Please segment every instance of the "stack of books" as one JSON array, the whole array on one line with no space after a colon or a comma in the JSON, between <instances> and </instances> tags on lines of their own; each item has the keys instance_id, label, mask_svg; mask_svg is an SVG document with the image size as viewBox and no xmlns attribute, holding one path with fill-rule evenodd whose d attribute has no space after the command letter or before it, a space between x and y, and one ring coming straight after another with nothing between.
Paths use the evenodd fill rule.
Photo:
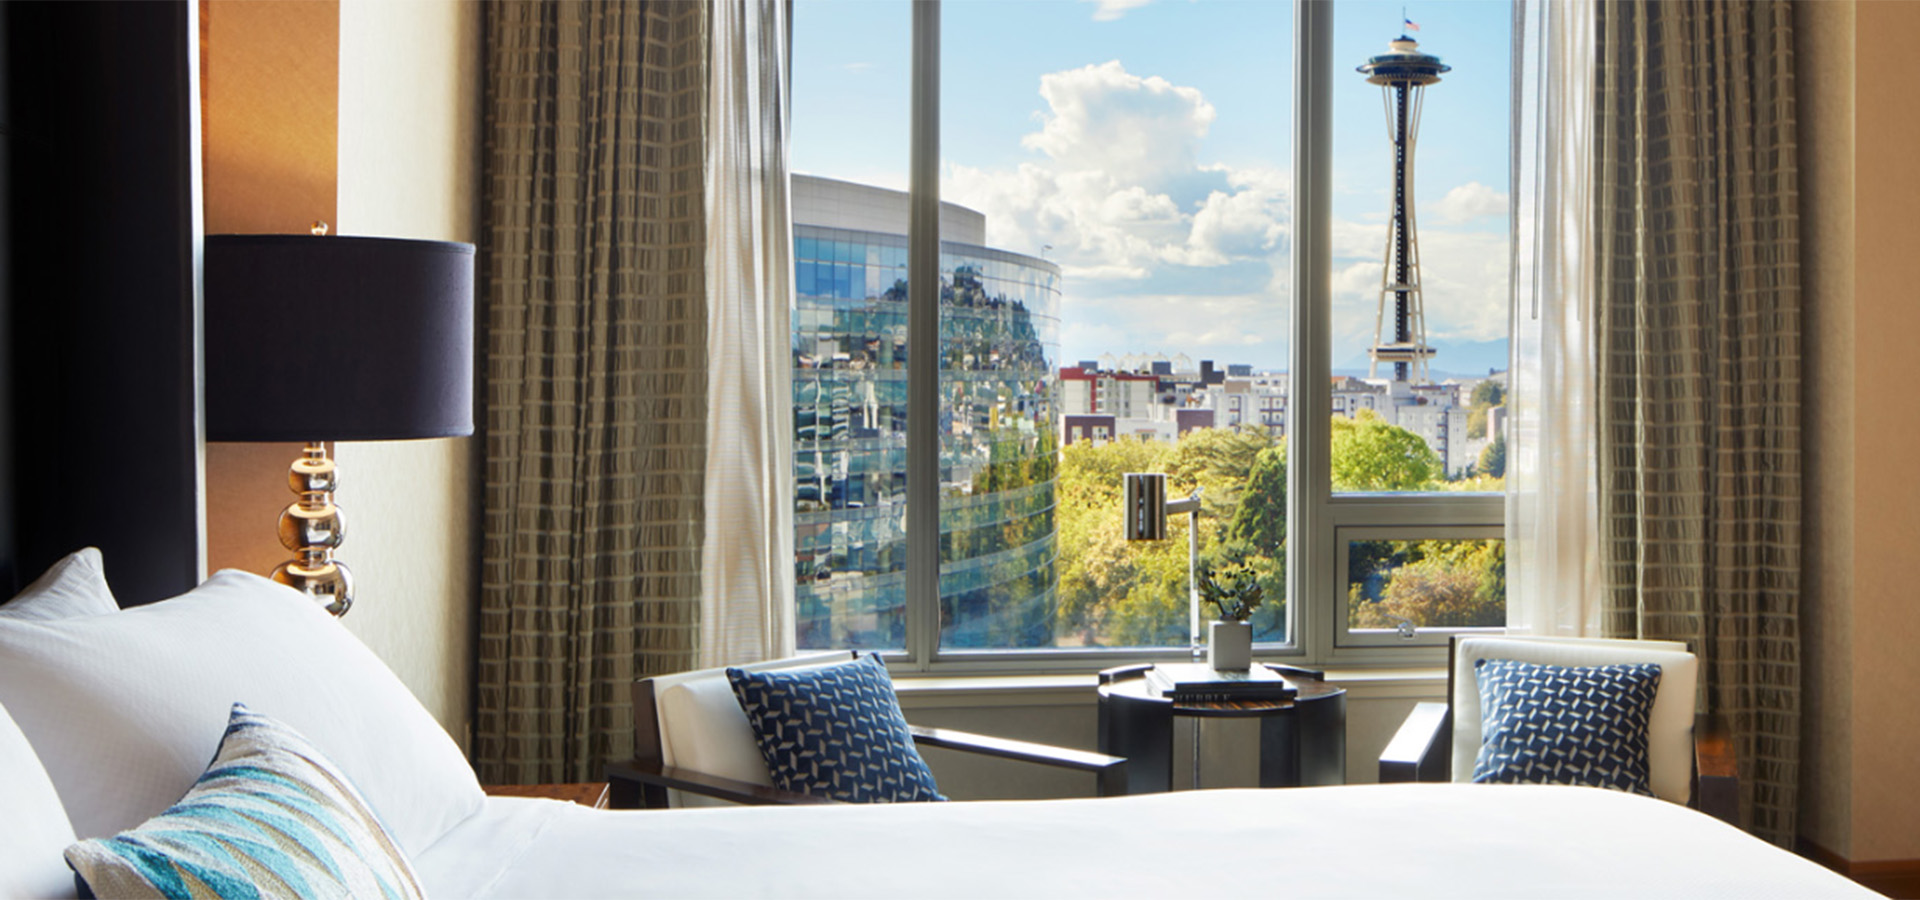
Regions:
<instances>
[{"instance_id":1,"label":"stack of books","mask_svg":"<svg viewBox=\"0 0 1920 900\"><path fill-rule=\"evenodd\" d=\"M1200 663L1179 663L1174 664L1157 664L1146 672L1147 683L1163 697L1177 703L1195 703L1245 701L1280 701L1292 699L1297 690L1285 682L1281 675L1257 663L1246 670L1217 670Z\"/></svg>"}]
</instances>

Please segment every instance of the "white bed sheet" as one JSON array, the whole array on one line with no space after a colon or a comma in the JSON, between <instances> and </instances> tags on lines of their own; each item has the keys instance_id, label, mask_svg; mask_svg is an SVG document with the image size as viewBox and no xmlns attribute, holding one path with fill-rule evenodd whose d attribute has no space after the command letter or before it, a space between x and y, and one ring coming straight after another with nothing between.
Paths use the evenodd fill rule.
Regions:
<instances>
[{"instance_id":1,"label":"white bed sheet","mask_svg":"<svg viewBox=\"0 0 1920 900\"><path fill-rule=\"evenodd\" d=\"M414 861L429 897L664 897L1270 897L1594 897L1785 898L1877 896L1830 871L1676 804L1591 788L1419 784L1407 785L1187 792L1114 799L825 807L604 811L553 801L498 797Z\"/></svg>"}]
</instances>

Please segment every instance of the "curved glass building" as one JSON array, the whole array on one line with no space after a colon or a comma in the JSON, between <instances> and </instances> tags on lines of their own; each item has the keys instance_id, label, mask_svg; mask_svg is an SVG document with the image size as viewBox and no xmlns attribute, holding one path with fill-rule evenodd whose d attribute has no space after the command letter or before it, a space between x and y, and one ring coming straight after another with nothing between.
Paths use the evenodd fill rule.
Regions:
<instances>
[{"instance_id":1,"label":"curved glass building","mask_svg":"<svg viewBox=\"0 0 1920 900\"><path fill-rule=\"evenodd\" d=\"M907 241L908 199L904 192L797 174L793 179L796 291L792 343L795 431L797 632L800 648L901 648L905 642ZM1059 269L1045 260L986 247L982 214L943 203L941 259L941 642L948 649L1043 647L1052 645L1056 546L1053 514L1058 440L1052 369L1058 346Z\"/></svg>"}]
</instances>

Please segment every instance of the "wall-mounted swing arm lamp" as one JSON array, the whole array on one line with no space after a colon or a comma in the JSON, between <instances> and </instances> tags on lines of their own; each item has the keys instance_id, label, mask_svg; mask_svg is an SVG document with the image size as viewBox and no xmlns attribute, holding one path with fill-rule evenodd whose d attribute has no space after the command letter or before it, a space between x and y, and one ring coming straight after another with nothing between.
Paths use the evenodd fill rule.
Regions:
<instances>
[{"instance_id":1,"label":"wall-mounted swing arm lamp","mask_svg":"<svg viewBox=\"0 0 1920 900\"><path fill-rule=\"evenodd\" d=\"M1124 478L1125 487L1124 524L1126 539L1130 541L1158 541L1166 538L1166 516L1184 513L1189 514L1189 629L1190 649L1197 660L1201 654L1201 601L1197 578L1197 567L1202 488L1198 487L1185 499L1167 500L1165 473L1125 473Z\"/></svg>"},{"instance_id":2,"label":"wall-mounted swing arm lamp","mask_svg":"<svg viewBox=\"0 0 1920 900\"><path fill-rule=\"evenodd\" d=\"M289 471L289 485L298 498L281 513L278 537L295 556L273 570L273 579L302 591L337 617L354 603L350 571L332 555L344 538L344 520L332 497L339 483L326 441L376 441L472 435L474 247L465 243L324 235L323 224L312 235L209 235L204 246L204 368L208 441L304 441L308 447Z\"/></svg>"}]
</instances>

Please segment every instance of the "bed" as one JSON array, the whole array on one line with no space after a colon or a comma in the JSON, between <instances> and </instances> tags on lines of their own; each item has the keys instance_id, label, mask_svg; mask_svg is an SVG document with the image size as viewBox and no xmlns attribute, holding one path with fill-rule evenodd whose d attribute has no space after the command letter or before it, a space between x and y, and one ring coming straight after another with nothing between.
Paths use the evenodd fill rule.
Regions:
<instances>
[{"instance_id":1,"label":"bed","mask_svg":"<svg viewBox=\"0 0 1920 900\"><path fill-rule=\"evenodd\" d=\"M99 554L81 551L0 609L0 848L0 896L73 897L72 858L102 895L140 895L92 869L113 835L164 835L191 850L209 841L183 838L181 816L214 804L203 791L229 755L242 713L282 723L377 825L374 843L334 849L339 860L363 852L418 889L380 892L396 897L1257 896L1767 897L1872 896L1853 882L1678 804L1596 788L1453 784L1208 791L1079 800L613 811L548 800L485 796L454 742L370 651L296 592L250 574L224 571L183 596L122 612L99 577ZM269 886L264 895L351 896L366 893L306 883Z\"/></svg>"},{"instance_id":2,"label":"bed","mask_svg":"<svg viewBox=\"0 0 1920 900\"><path fill-rule=\"evenodd\" d=\"M417 860L430 895L453 897L1179 897L1770 897L1873 896L1837 875L1701 814L1660 800L1583 787L1408 784L1310 788L1198 791L1099 799L606 812L557 801L497 797Z\"/></svg>"}]
</instances>

